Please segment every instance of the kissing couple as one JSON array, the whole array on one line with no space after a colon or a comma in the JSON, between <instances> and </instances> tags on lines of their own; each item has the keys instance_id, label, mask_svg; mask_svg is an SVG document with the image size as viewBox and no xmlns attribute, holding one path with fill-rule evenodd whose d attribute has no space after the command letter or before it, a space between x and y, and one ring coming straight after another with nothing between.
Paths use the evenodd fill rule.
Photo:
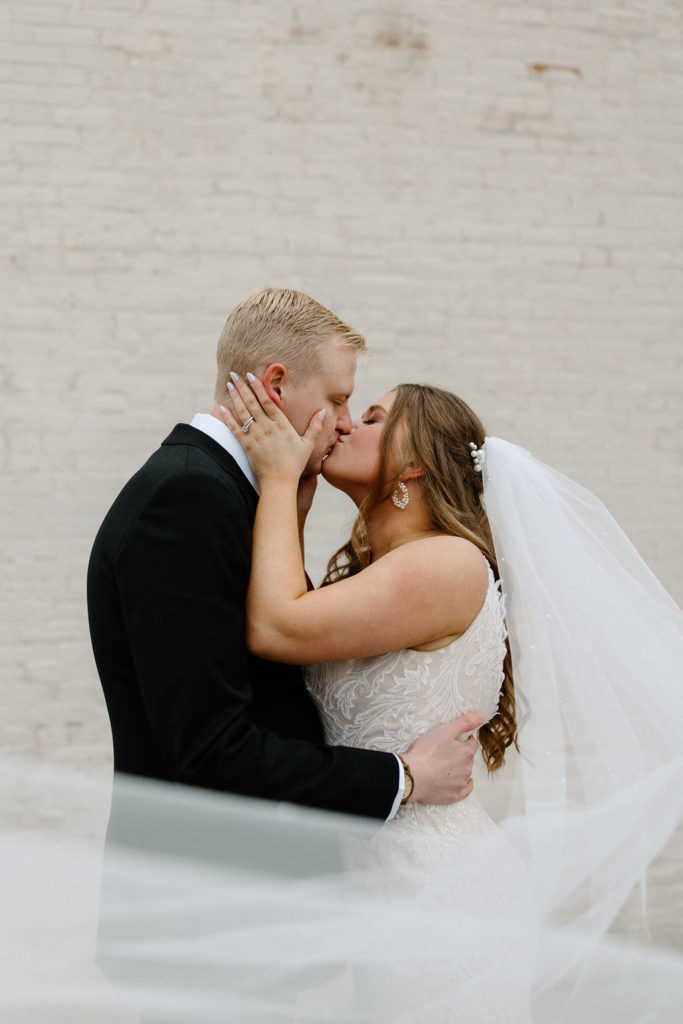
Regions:
<instances>
[{"instance_id":1,"label":"kissing couple","mask_svg":"<svg viewBox=\"0 0 683 1024\"><path fill-rule=\"evenodd\" d=\"M447 915L457 914L460 898L503 908L511 922L533 916L542 930L577 892L571 920L598 941L676 824L681 792L681 614L596 499L506 441L486 436L482 423L461 398L435 387L404 383L378 398L359 420L351 420L349 404L362 337L307 295L284 289L264 289L247 295L232 311L220 336L214 409L176 428L118 495L95 539L88 572L88 607L92 643L111 723L116 772L379 819L376 853L379 870L420 888L449 860L463 868L446 895ZM432 982L444 1001L428 1018L449 1020L457 998L465 1020L528 1021L529 984L510 985L511 971L495 970L520 943L513 926L487 950L484 985L464 996L470 964L452 964ZM304 526L319 475L351 498L359 509L349 542L332 557L323 586L313 589L302 562ZM472 790L473 761L478 745L489 773L500 773L510 748L521 751L514 765L515 813L499 828ZM527 978L525 951L517 975Z\"/></svg>"}]
</instances>

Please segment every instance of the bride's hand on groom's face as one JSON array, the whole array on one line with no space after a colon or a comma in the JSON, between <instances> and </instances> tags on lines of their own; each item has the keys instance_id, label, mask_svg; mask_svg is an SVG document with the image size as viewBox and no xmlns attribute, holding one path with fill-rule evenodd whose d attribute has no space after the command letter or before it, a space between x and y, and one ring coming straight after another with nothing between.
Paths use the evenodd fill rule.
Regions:
<instances>
[{"instance_id":1,"label":"bride's hand on groom's face","mask_svg":"<svg viewBox=\"0 0 683 1024\"><path fill-rule=\"evenodd\" d=\"M233 408L229 410L221 406L221 414L224 421L246 452L252 467L261 485L270 477L293 478L298 482L305 468L322 431L325 409L314 414L303 436L299 435L281 410L269 396L260 380L249 373L245 382L235 374L231 374L232 381L228 385ZM313 488L304 488L301 498L302 503L312 497Z\"/></svg>"}]
</instances>

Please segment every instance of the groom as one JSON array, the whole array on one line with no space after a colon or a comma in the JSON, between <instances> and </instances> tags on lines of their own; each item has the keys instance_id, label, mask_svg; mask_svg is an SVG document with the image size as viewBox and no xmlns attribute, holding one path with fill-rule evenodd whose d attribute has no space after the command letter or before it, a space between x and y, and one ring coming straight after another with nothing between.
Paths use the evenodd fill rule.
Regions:
<instances>
[{"instance_id":1,"label":"groom","mask_svg":"<svg viewBox=\"0 0 683 1024\"><path fill-rule=\"evenodd\" d=\"M353 389L357 354L366 346L362 337L307 295L286 289L265 289L248 294L231 312L219 340L215 405L211 414L197 414L190 425L180 423L119 493L95 539L88 570L88 609L92 644L111 722L115 771L223 791L296 803L382 819L392 818L403 800L450 804L470 794L475 740L457 740L484 719L473 712L417 738L408 751L385 752L326 746L316 709L303 684L300 667L261 660L248 652L245 640L245 598L249 580L252 527L258 499L257 482L244 452L219 417L218 404L227 404L229 372L255 372L297 430L303 433L314 411L326 408L325 429L302 478L298 502L302 529L324 456L351 427L348 400Z\"/></svg>"}]
</instances>

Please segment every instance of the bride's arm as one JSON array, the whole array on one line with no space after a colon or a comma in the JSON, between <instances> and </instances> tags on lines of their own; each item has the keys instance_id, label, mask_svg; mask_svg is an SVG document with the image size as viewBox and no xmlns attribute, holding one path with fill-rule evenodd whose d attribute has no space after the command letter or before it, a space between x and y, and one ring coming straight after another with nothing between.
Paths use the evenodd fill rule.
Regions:
<instances>
[{"instance_id":1,"label":"bride's arm","mask_svg":"<svg viewBox=\"0 0 683 1024\"><path fill-rule=\"evenodd\" d=\"M315 492L317 488L317 476L313 475L308 475L300 479L297 490L297 519L299 542L302 562L305 566L305 525L308 514L310 510Z\"/></svg>"},{"instance_id":2,"label":"bride's arm","mask_svg":"<svg viewBox=\"0 0 683 1024\"><path fill-rule=\"evenodd\" d=\"M292 663L322 662L369 656L422 644L465 631L484 601L487 577L485 563L480 553L469 542L447 537L438 537L407 543L355 576L313 592L305 592L295 532L287 526L285 488L267 487L263 513L257 517L257 536L247 607L249 647L260 656Z\"/></svg>"},{"instance_id":3,"label":"bride's arm","mask_svg":"<svg viewBox=\"0 0 683 1024\"><path fill-rule=\"evenodd\" d=\"M252 384L263 408L261 410L244 384L234 394L238 414L254 415L256 421L247 435L240 435L240 424L228 413L225 420L244 445L258 478L261 492L254 526L251 574L247 602L249 648L263 657L290 663L311 663L363 657L414 646L463 632L478 612L486 594L487 570L484 558L470 542L445 535L410 542L385 555L361 573L319 590L308 592L300 548L297 513L297 490L301 469L321 428L314 418L304 438L300 438L269 399L259 382Z\"/></svg>"}]
</instances>

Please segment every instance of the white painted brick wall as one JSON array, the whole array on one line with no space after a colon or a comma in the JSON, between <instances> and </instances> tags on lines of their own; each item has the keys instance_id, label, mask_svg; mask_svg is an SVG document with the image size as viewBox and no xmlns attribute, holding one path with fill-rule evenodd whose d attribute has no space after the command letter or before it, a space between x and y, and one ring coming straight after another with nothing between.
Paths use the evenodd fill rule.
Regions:
<instances>
[{"instance_id":1,"label":"white painted brick wall","mask_svg":"<svg viewBox=\"0 0 683 1024\"><path fill-rule=\"evenodd\" d=\"M358 407L400 379L438 382L462 393L482 414L491 431L520 442L599 493L672 593L683 600L682 427L683 20L679 0L543 0L525 5L497 0L399 0L365 3L185 0L7 0L0 114L4 124L2 243L6 301L0 366L3 578L0 638L3 749L96 768L109 764L108 728L89 648L84 603L85 569L92 537L119 487L175 423L210 405L215 344L227 311L244 292L263 283L284 284L310 292L364 332L375 351L358 380ZM323 485L308 547L316 575L340 540L353 510Z\"/></svg>"}]
</instances>

